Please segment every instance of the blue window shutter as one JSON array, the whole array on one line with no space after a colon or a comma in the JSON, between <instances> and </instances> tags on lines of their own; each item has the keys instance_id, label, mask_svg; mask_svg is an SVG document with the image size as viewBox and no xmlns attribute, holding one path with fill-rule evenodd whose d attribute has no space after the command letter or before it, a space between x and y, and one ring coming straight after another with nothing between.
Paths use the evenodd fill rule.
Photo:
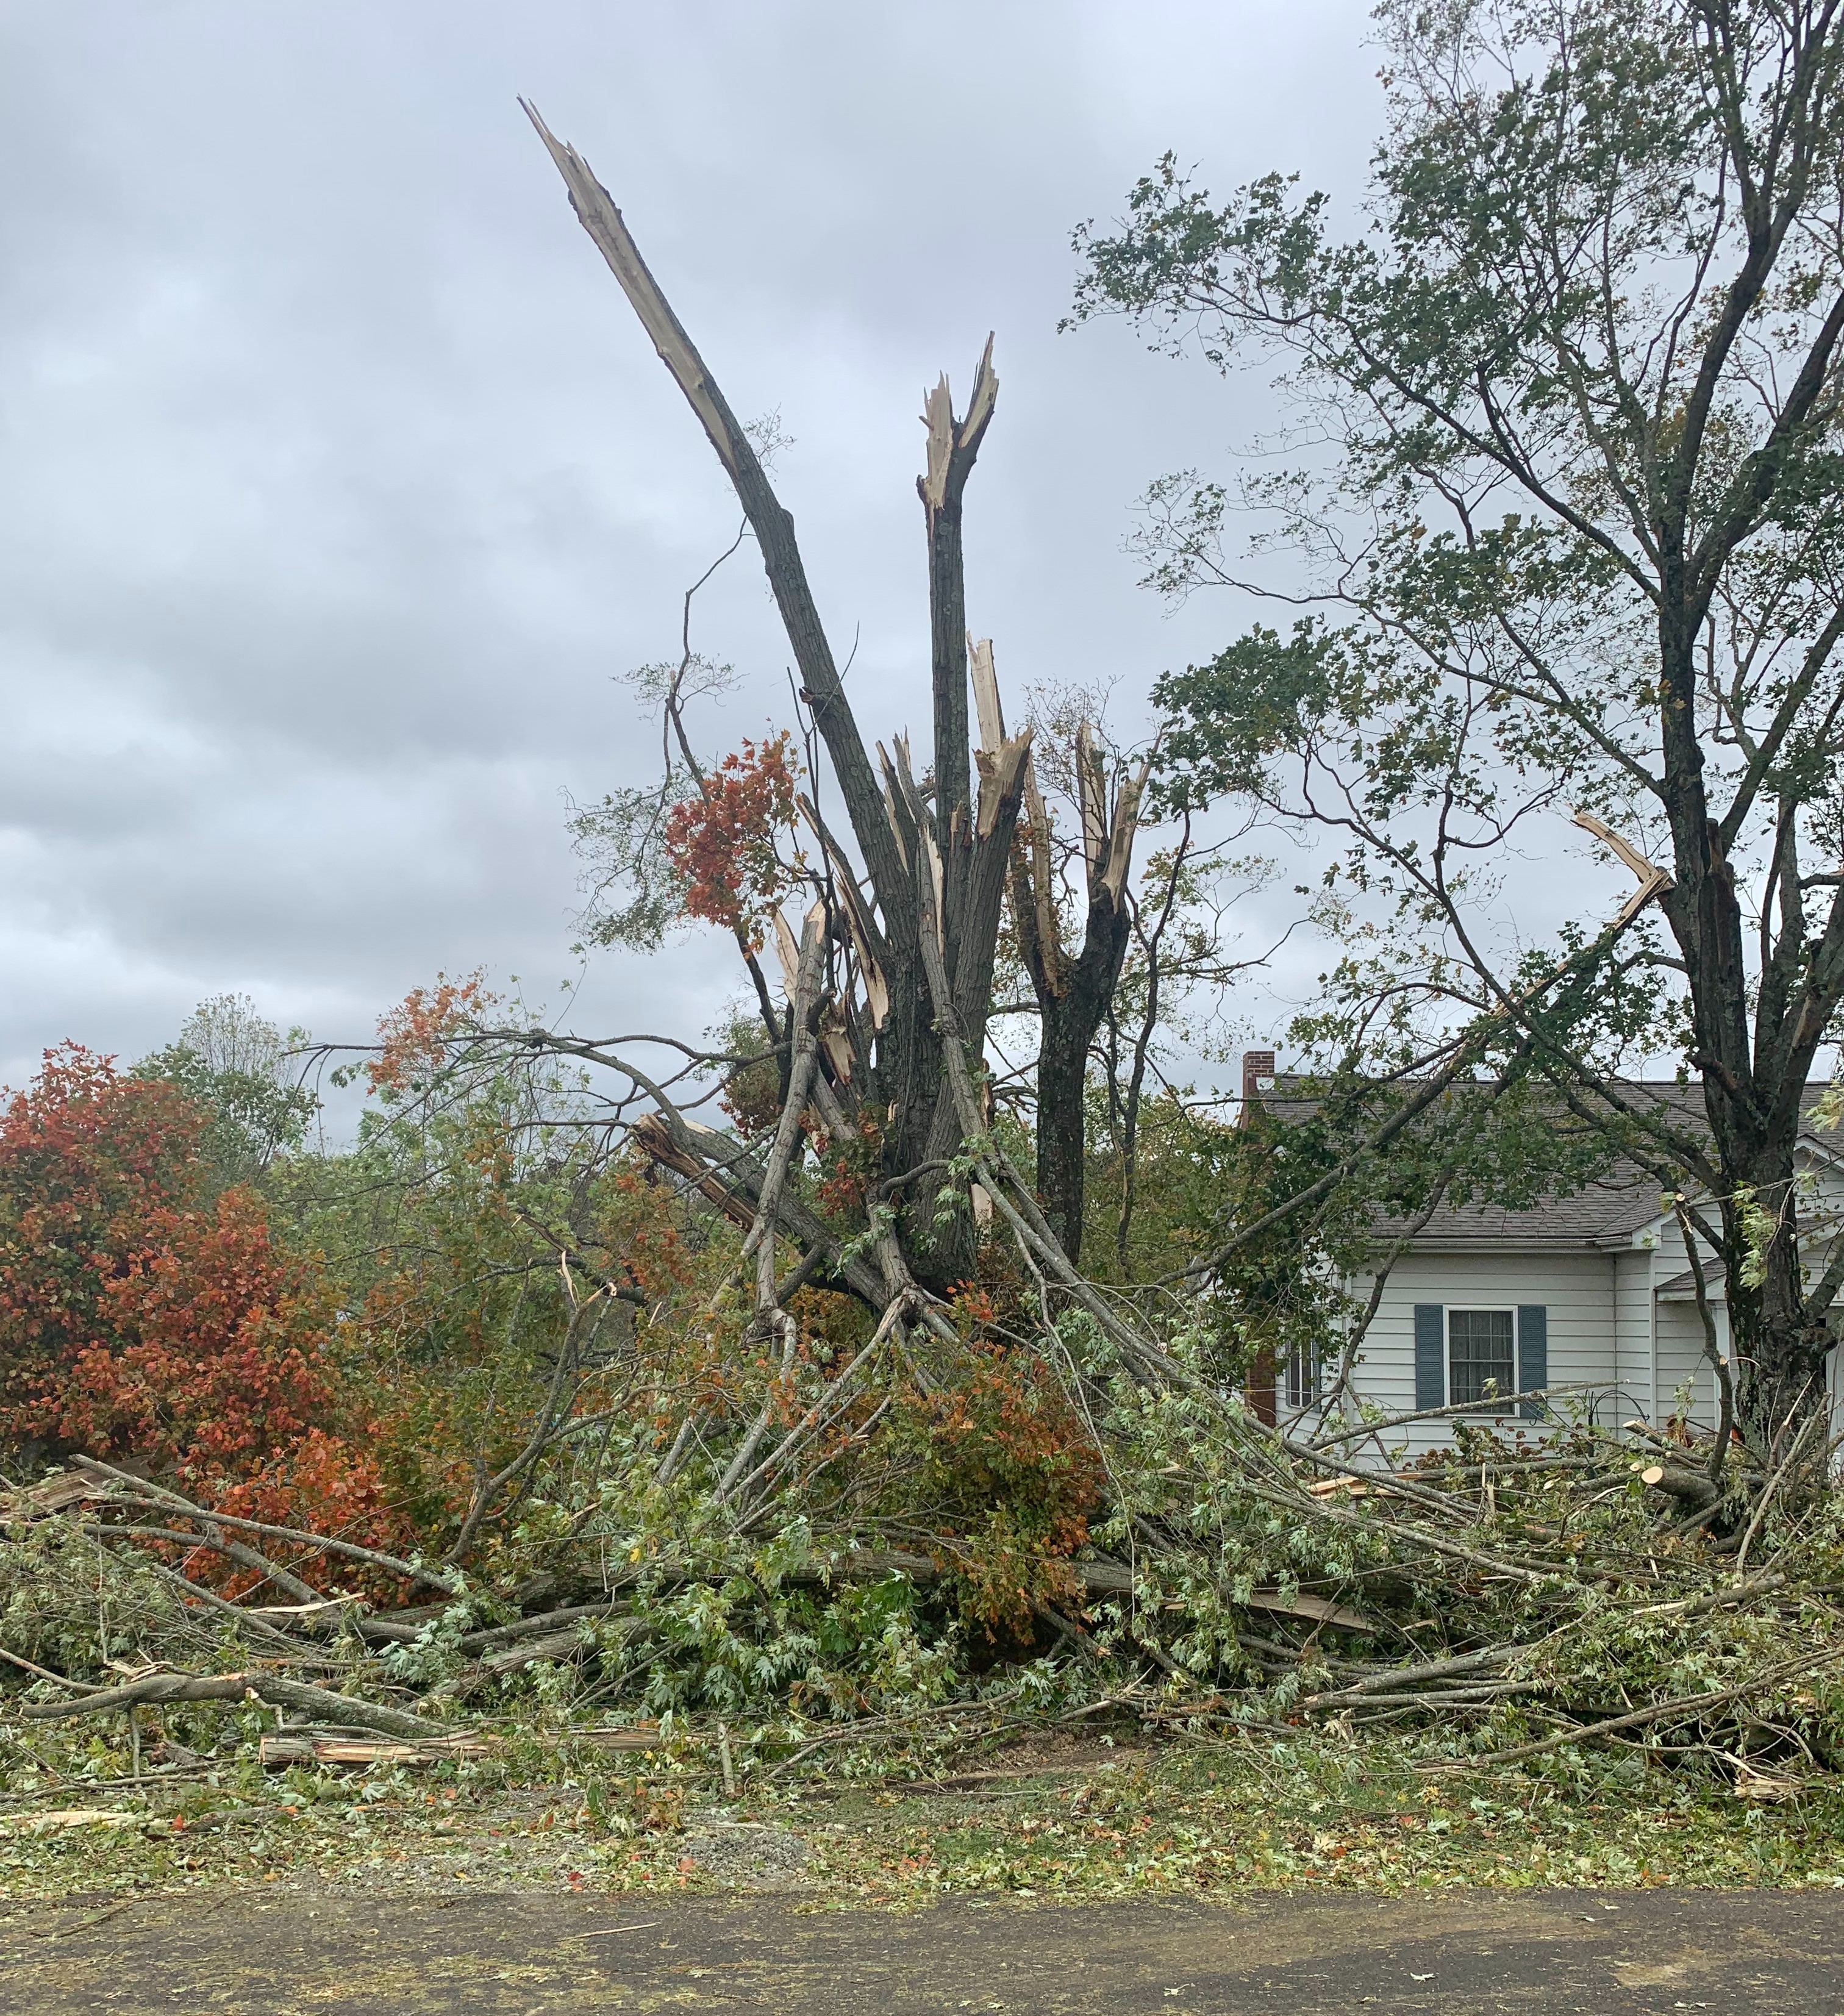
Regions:
<instances>
[{"instance_id":1,"label":"blue window shutter","mask_svg":"<svg viewBox=\"0 0 1844 2016\"><path fill-rule=\"evenodd\" d=\"M1547 1388L1548 1384L1547 1305L1520 1305L1518 1309L1518 1377L1519 1390L1525 1392ZM1544 1402L1525 1402L1520 1410L1525 1419L1540 1419L1546 1411Z\"/></svg>"},{"instance_id":2,"label":"blue window shutter","mask_svg":"<svg viewBox=\"0 0 1844 2016\"><path fill-rule=\"evenodd\" d=\"M1414 1305L1415 1383L1416 1408L1421 1409L1442 1407L1446 1403L1445 1314L1443 1305Z\"/></svg>"}]
</instances>

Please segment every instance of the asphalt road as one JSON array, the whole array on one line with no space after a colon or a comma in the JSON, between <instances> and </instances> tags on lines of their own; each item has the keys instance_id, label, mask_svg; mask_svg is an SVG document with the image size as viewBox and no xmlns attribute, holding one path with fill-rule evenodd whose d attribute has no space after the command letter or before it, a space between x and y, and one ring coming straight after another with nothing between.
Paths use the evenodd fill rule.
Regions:
<instances>
[{"instance_id":1,"label":"asphalt road","mask_svg":"<svg viewBox=\"0 0 1844 2016\"><path fill-rule=\"evenodd\" d=\"M0 1906L0 2011L47 2016L185 2011L261 2016L570 2016L592 2011L798 2011L804 2016L950 2011L1119 2016L1328 2016L1367 2009L1453 2016L1665 2016L1702 2010L1729 2016L1844 2016L1844 1895L1654 1891L1458 1894L1430 1899L1252 1897L1230 1904L1120 1903L1080 1907L958 1902L909 1913L827 1908L816 1899L647 1901L481 1894L442 1899L313 1895L152 1899L124 1904Z\"/></svg>"}]
</instances>

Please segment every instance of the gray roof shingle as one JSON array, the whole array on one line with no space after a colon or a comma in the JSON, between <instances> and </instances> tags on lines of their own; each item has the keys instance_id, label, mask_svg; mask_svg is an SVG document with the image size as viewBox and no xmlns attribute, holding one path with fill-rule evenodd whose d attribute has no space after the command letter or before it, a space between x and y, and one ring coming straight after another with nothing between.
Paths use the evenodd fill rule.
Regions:
<instances>
[{"instance_id":1,"label":"gray roof shingle","mask_svg":"<svg viewBox=\"0 0 1844 2016\"><path fill-rule=\"evenodd\" d=\"M1441 1208L1411 1241L1414 1247L1427 1250L1602 1250L1625 1246L1666 1208L1656 1177L1624 1161L1616 1164L1601 1178L1571 1193L1545 1197L1525 1209L1476 1203ZM1672 1081L1623 1081L1622 1089L1636 1099L1651 1099L1701 1123L1702 1089ZM1261 1096L1262 1106L1280 1120L1307 1118L1319 1103L1302 1089L1308 1081L1282 1075ZM1388 1218L1378 1219L1376 1234L1382 1242L1399 1238L1408 1230L1408 1221ZM1821 1082L1809 1086L1805 1103L1810 1110L1826 1089Z\"/></svg>"}]
</instances>

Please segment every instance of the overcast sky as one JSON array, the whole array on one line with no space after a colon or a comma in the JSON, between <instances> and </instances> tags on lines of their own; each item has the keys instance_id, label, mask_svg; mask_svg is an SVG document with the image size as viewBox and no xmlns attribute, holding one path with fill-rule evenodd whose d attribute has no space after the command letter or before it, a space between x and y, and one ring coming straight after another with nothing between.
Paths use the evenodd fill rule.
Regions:
<instances>
[{"instance_id":1,"label":"overcast sky","mask_svg":"<svg viewBox=\"0 0 1844 2016\"><path fill-rule=\"evenodd\" d=\"M643 776L654 748L618 674L674 650L680 592L733 533L737 513L711 453L586 237L514 98L523 92L598 171L739 412L776 409L794 443L779 468L819 599L867 734L925 724L920 396L944 367L963 394L987 329L996 329L999 408L968 499L970 619L995 639L1003 682L1114 682L1123 726L1154 675L1222 644L1245 619L1219 600L1167 616L1122 548L1136 493L1163 469L1226 459L1262 423L1263 388L1151 356L1118 325L1057 335L1074 275L1070 227L1118 214L1131 182L1169 147L1221 187L1276 167L1355 196L1381 114L1364 8L1348 0L1115 0L1106 5L556 0L251 5L247 0L3 0L0 32L0 1081L23 1083L43 1047L67 1036L131 1057L167 1039L198 999L230 989L327 1039L358 1038L412 985L478 967L555 1003L579 902L565 803ZM734 982L723 943L693 935L651 962L601 955L574 1010L578 1028L702 1030ZM743 676L704 733L715 749L787 715L784 647L751 553L707 598L697 641Z\"/></svg>"}]
</instances>

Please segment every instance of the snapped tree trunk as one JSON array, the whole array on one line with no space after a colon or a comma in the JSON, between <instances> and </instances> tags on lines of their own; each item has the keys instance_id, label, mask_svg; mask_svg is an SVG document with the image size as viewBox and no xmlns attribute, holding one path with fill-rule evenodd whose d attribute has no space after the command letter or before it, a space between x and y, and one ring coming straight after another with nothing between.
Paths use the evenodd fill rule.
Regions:
<instances>
[{"instance_id":1,"label":"snapped tree trunk","mask_svg":"<svg viewBox=\"0 0 1844 2016\"><path fill-rule=\"evenodd\" d=\"M604 257L729 475L755 538L800 676L800 693L830 761L859 859L855 864L823 828L816 805L806 802L831 871L822 886L832 984L821 1017L836 1041L824 1046L827 1102L846 1128L875 1138L881 1178L868 1201L874 1211L894 1207L904 1261L922 1285L945 1291L971 1272L974 1231L967 1186L949 1180L964 1139L924 964L924 915L934 919L971 1068L978 1070L990 1010L993 963L1030 736L986 736L971 763L962 526L963 494L996 402L989 337L963 416L956 416L945 377L925 397L926 464L917 484L924 512L930 600L935 790L932 814L921 805L904 736L870 755L855 721L808 580L791 517L780 502L751 441L646 264L612 199L575 150L556 140L529 104L524 107L560 172L580 221Z\"/></svg>"},{"instance_id":2,"label":"snapped tree trunk","mask_svg":"<svg viewBox=\"0 0 1844 2016\"><path fill-rule=\"evenodd\" d=\"M1037 1182L1045 1213L1071 1262L1079 1261L1086 1207L1087 1082L1091 1047L1114 995L1130 935L1131 918L1124 903L1093 902L1082 953L1068 972L1062 992L1037 988L1042 1033L1038 1074L1036 1125Z\"/></svg>"},{"instance_id":3,"label":"snapped tree trunk","mask_svg":"<svg viewBox=\"0 0 1844 2016\"><path fill-rule=\"evenodd\" d=\"M1044 1214L1072 1263L1079 1260L1086 1208L1087 1075L1091 1047L1113 999L1131 935L1132 913L1127 884L1140 802L1151 762L1118 776L1111 800L1102 759L1086 722L1078 729L1075 751L1086 917L1081 950L1072 955L1064 946L1048 809L1028 769L1025 791L1028 819L1014 843L1010 896L1020 954L1036 996L1040 1024L1036 1115L1037 1184ZM975 690L983 697L992 675L989 646L975 659Z\"/></svg>"}]
</instances>

